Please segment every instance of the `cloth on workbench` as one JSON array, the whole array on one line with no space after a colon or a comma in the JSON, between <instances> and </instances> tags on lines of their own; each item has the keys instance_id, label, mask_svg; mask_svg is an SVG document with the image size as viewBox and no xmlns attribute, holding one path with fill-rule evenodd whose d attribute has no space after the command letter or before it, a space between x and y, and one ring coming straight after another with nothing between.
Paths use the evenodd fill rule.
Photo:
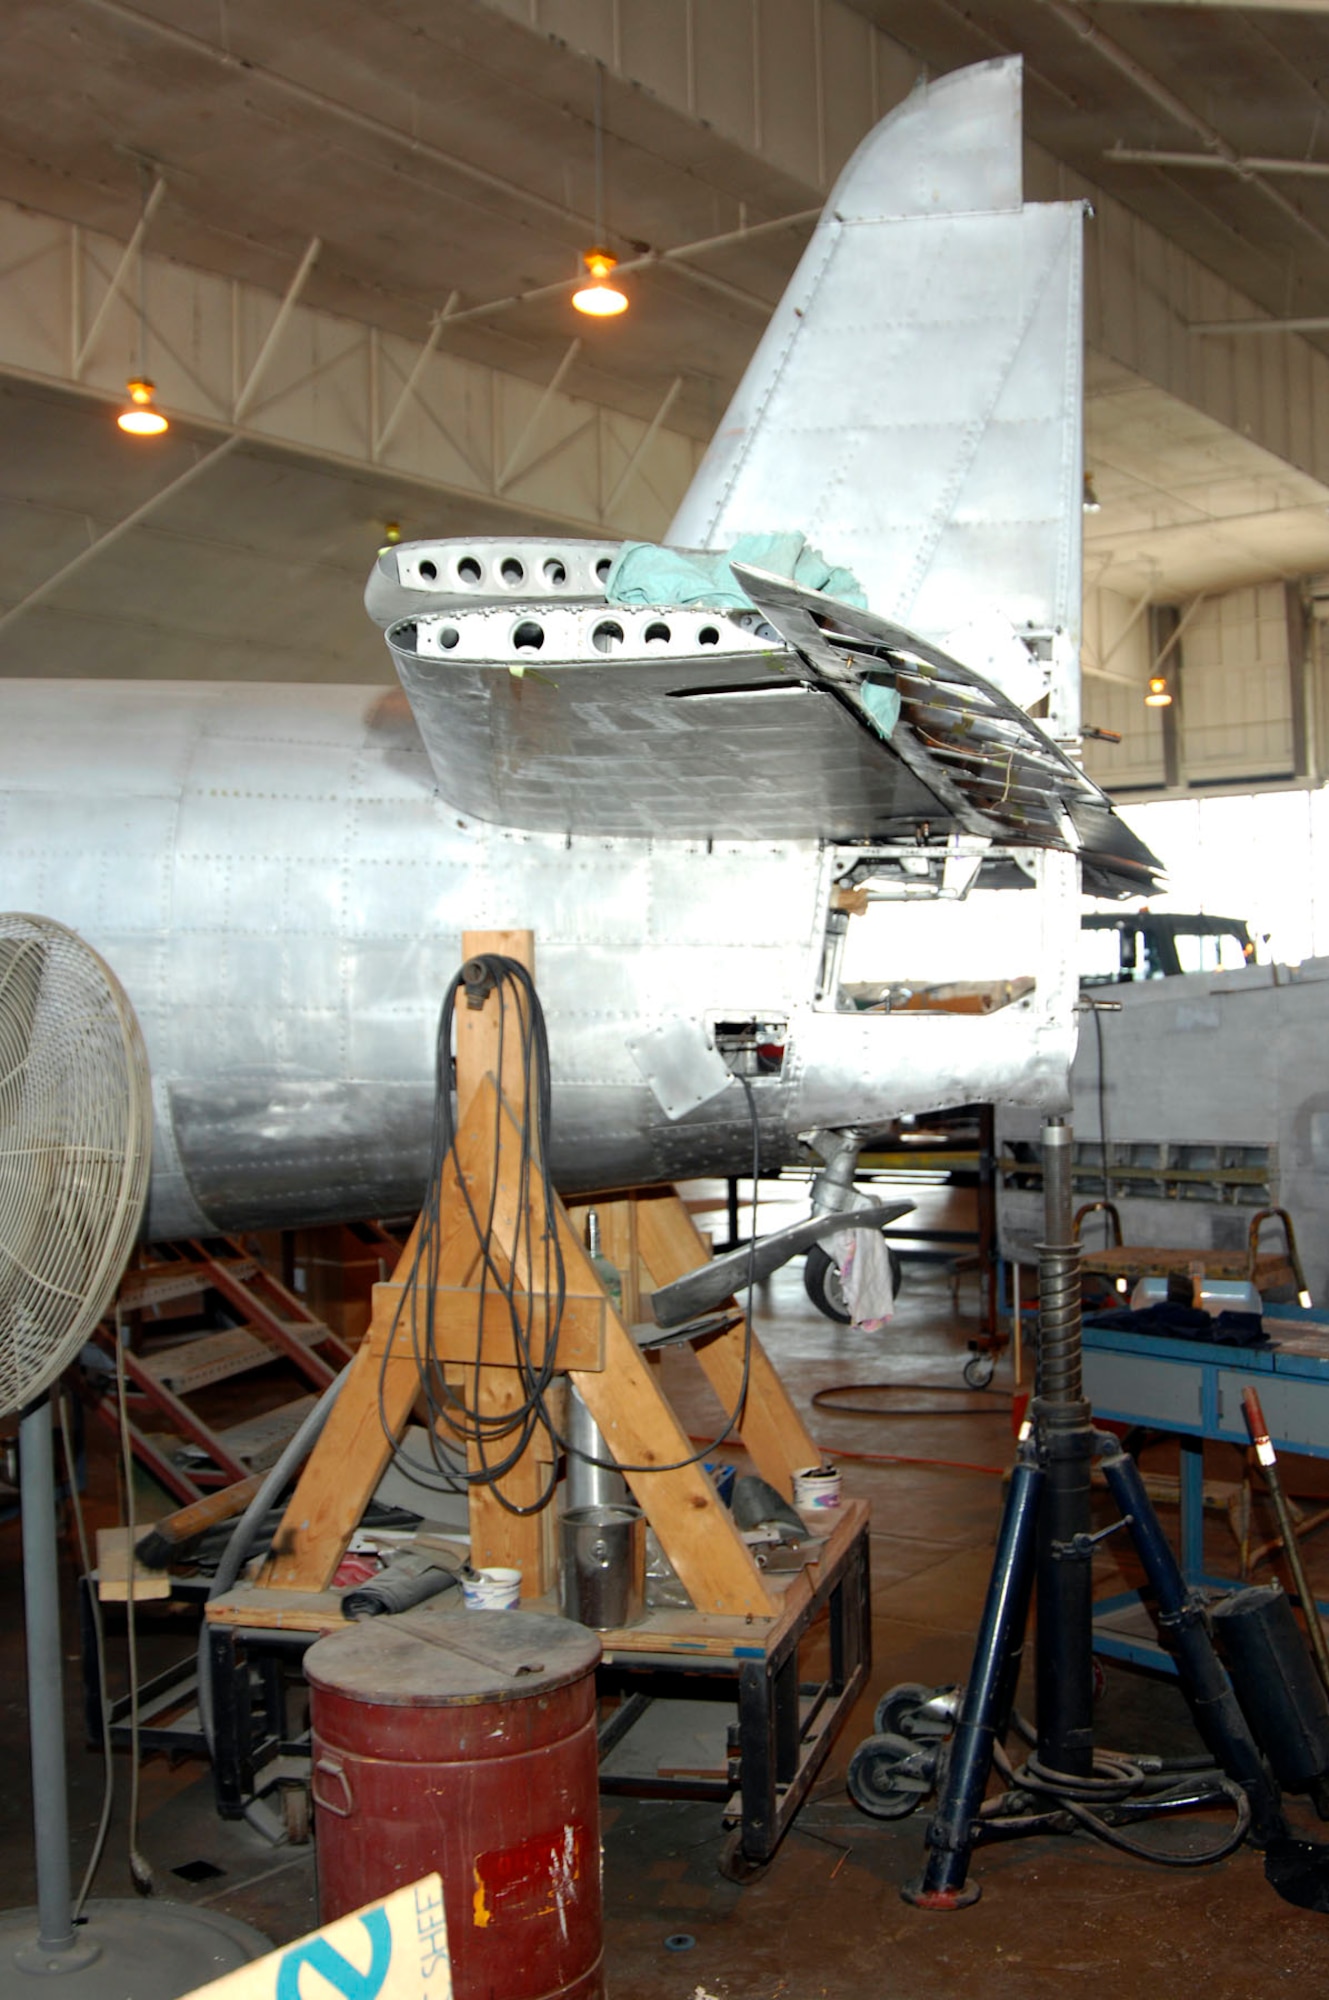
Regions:
<instances>
[{"instance_id":1,"label":"cloth on workbench","mask_svg":"<svg viewBox=\"0 0 1329 2000\"><path fill-rule=\"evenodd\" d=\"M839 1268L845 1299L853 1326L869 1332L880 1331L894 1316L893 1276L888 1245L878 1229L841 1230L824 1239L823 1246Z\"/></svg>"},{"instance_id":2,"label":"cloth on workbench","mask_svg":"<svg viewBox=\"0 0 1329 2000\"><path fill-rule=\"evenodd\" d=\"M1137 1312L1124 1307L1085 1316L1084 1327L1109 1331L1176 1338L1227 1347L1250 1348L1271 1345L1260 1314L1225 1311L1215 1315L1181 1303L1161 1302Z\"/></svg>"},{"instance_id":3,"label":"cloth on workbench","mask_svg":"<svg viewBox=\"0 0 1329 2000\"><path fill-rule=\"evenodd\" d=\"M868 600L850 570L831 564L798 533L742 534L728 551L683 550L631 541L622 546L605 582L606 601L627 606L670 606L733 610L753 609L752 601L733 578L730 562L744 563L865 610Z\"/></svg>"},{"instance_id":4,"label":"cloth on workbench","mask_svg":"<svg viewBox=\"0 0 1329 2000\"><path fill-rule=\"evenodd\" d=\"M400 1551L379 1574L343 1595L342 1614L348 1618L370 1617L401 1612L460 1582L460 1575L440 1556L418 1551Z\"/></svg>"}]
</instances>

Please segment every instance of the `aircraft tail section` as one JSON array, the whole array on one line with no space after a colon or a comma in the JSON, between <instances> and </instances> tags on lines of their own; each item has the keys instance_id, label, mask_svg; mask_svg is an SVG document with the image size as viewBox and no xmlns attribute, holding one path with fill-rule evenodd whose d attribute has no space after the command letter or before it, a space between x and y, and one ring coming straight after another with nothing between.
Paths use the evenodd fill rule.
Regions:
<instances>
[{"instance_id":1,"label":"aircraft tail section","mask_svg":"<svg viewBox=\"0 0 1329 2000\"><path fill-rule=\"evenodd\" d=\"M672 544L724 549L744 532L799 530L829 559L854 571L873 610L941 643L1027 708L1049 691L1054 734L1077 733L1075 685L1080 623L1082 456L1081 204L1022 204L1021 63L1006 59L970 68L920 88L864 140L845 170L668 534Z\"/></svg>"}]
</instances>

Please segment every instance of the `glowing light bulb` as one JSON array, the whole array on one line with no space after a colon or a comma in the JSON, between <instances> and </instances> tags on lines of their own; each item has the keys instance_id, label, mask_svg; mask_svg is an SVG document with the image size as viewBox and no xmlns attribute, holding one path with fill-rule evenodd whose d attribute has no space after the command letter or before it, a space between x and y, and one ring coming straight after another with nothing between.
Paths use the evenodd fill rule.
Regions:
<instances>
[{"instance_id":1,"label":"glowing light bulb","mask_svg":"<svg viewBox=\"0 0 1329 2000\"><path fill-rule=\"evenodd\" d=\"M1160 707L1171 705L1172 699L1166 680L1163 676L1152 676L1149 681L1149 689L1144 698L1145 706Z\"/></svg>"},{"instance_id":2,"label":"glowing light bulb","mask_svg":"<svg viewBox=\"0 0 1329 2000\"><path fill-rule=\"evenodd\" d=\"M169 428L168 420L154 407L155 386L149 379L131 379L126 386L130 405L117 416L118 426L127 433L143 436L161 435Z\"/></svg>"},{"instance_id":3,"label":"glowing light bulb","mask_svg":"<svg viewBox=\"0 0 1329 2000\"><path fill-rule=\"evenodd\" d=\"M587 251L583 260L591 282L583 286L572 295L572 303L575 309L590 316L601 317L613 316L626 311L629 303L626 295L608 282L609 274L615 269L618 260L609 250L597 247Z\"/></svg>"}]
</instances>

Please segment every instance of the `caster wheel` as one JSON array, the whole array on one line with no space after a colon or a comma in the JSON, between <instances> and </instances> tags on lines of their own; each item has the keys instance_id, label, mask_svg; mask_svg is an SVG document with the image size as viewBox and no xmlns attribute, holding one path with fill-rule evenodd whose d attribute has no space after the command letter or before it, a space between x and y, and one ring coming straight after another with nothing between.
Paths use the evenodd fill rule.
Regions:
<instances>
[{"instance_id":1,"label":"caster wheel","mask_svg":"<svg viewBox=\"0 0 1329 2000\"><path fill-rule=\"evenodd\" d=\"M736 1827L726 1838L717 1861L718 1872L727 1880L739 1886L747 1886L765 1875L770 1865L769 1861L756 1860L746 1854L742 1846L742 1827Z\"/></svg>"},{"instance_id":2,"label":"caster wheel","mask_svg":"<svg viewBox=\"0 0 1329 2000\"><path fill-rule=\"evenodd\" d=\"M979 1353L972 1356L963 1368L963 1379L966 1385L972 1389L979 1390L987 1388L993 1379L996 1363L992 1354Z\"/></svg>"},{"instance_id":3,"label":"caster wheel","mask_svg":"<svg viewBox=\"0 0 1329 2000\"><path fill-rule=\"evenodd\" d=\"M899 1820L912 1814L934 1789L937 1761L937 1750L896 1735L883 1733L867 1738L855 1752L847 1772L847 1788L853 1801L872 1817Z\"/></svg>"},{"instance_id":4,"label":"caster wheel","mask_svg":"<svg viewBox=\"0 0 1329 2000\"><path fill-rule=\"evenodd\" d=\"M804 1288L811 1303L826 1317L840 1324L849 1325L851 1319L838 1266L821 1244L814 1244L806 1251L804 1266ZM898 1296L903 1282L903 1266L896 1252L892 1249L889 1253L893 1293Z\"/></svg>"},{"instance_id":5,"label":"caster wheel","mask_svg":"<svg viewBox=\"0 0 1329 2000\"><path fill-rule=\"evenodd\" d=\"M912 1742L940 1741L950 1735L955 1726L952 1714L930 1714L924 1711L934 1697L958 1695L958 1689L950 1687L940 1689L912 1683L903 1683L891 1688L879 1700L874 1715L874 1729L877 1734L900 1736Z\"/></svg>"},{"instance_id":6,"label":"caster wheel","mask_svg":"<svg viewBox=\"0 0 1329 2000\"><path fill-rule=\"evenodd\" d=\"M301 1783L283 1784L281 1792L282 1821L289 1843L293 1845L307 1845L311 1838L311 1801L308 1787Z\"/></svg>"}]
</instances>

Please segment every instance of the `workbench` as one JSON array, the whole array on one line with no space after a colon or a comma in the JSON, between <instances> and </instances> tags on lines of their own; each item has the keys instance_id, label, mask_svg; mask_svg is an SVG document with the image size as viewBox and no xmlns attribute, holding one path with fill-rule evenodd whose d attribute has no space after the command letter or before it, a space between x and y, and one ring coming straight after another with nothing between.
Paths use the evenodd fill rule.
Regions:
<instances>
[{"instance_id":1,"label":"workbench","mask_svg":"<svg viewBox=\"0 0 1329 2000\"><path fill-rule=\"evenodd\" d=\"M689 1609L654 1608L636 1625L602 1633L604 1656L596 1678L600 1693L622 1699L605 1717L599 1737L602 1758L622 1740L653 1698L673 1692L699 1693L704 1680L732 1687L736 1703L736 1746L726 1776L604 1777L603 1790L669 1798L715 1799L734 1831L721 1865L733 1879L743 1879L771 1858L868 1676L871 1641L867 1503L850 1499L804 1568L769 1578L780 1608L772 1618L705 1615ZM208 1605L208 1636L215 1722L214 1778L218 1808L224 1817L238 1817L265 1785L264 1770L278 1759L307 1754L307 1744L288 1735L283 1678L319 1636L344 1625L339 1592L283 1592L243 1583ZM816 1679L803 1678L799 1648L825 1611L829 1659ZM558 1612L553 1595L523 1600L521 1611Z\"/></svg>"},{"instance_id":2,"label":"workbench","mask_svg":"<svg viewBox=\"0 0 1329 2000\"><path fill-rule=\"evenodd\" d=\"M1329 1458L1329 1313L1281 1305L1264 1315L1269 1346L1244 1348L1086 1327L1083 1331L1084 1390L1097 1420L1173 1433L1181 1444L1179 1559L1187 1583L1221 1588L1233 1581L1206 1573L1203 1546L1203 1453L1206 1440L1249 1446L1241 1402L1242 1389L1256 1386L1275 1446L1281 1452ZM1107 1655L1170 1672L1170 1662L1152 1637L1152 1626L1132 1593L1095 1606L1095 1650Z\"/></svg>"}]
</instances>

